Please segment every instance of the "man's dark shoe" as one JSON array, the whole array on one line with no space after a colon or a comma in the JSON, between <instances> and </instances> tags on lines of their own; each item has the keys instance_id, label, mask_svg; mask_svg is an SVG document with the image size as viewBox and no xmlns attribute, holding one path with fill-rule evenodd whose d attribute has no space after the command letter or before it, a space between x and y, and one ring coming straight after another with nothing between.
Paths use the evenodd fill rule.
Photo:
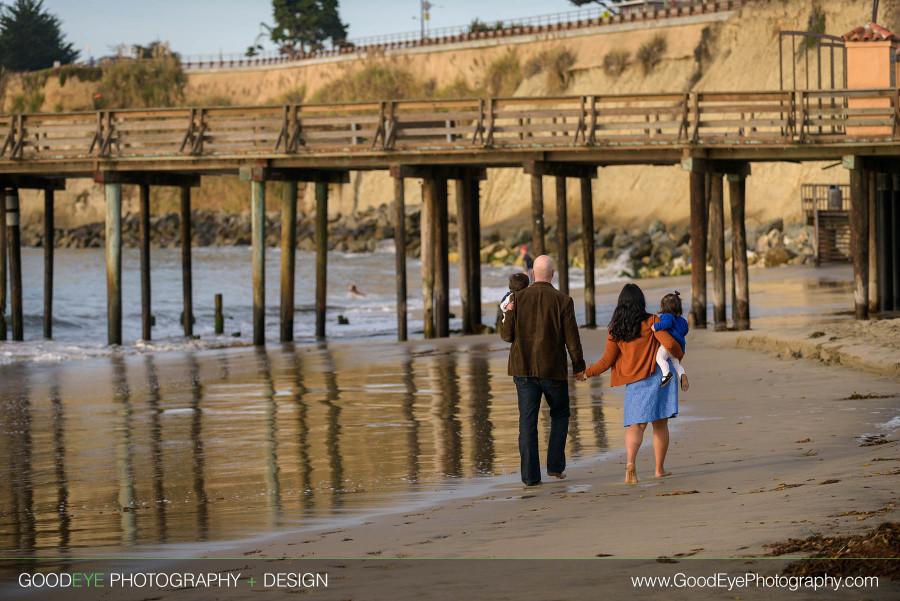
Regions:
<instances>
[{"instance_id":1,"label":"man's dark shoe","mask_svg":"<svg viewBox=\"0 0 900 601\"><path fill-rule=\"evenodd\" d=\"M673 373L671 372L663 376L659 387L663 387L671 381L673 377Z\"/></svg>"},{"instance_id":2,"label":"man's dark shoe","mask_svg":"<svg viewBox=\"0 0 900 601\"><path fill-rule=\"evenodd\" d=\"M532 487L530 486L537 486L542 484L542 483L539 479L539 481L528 483L530 482L524 482L522 483L526 486Z\"/></svg>"},{"instance_id":3,"label":"man's dark shoe","mask_svg":"<svg viewBox=\"0 0 900 601\"><path fill-rule=\"evenodd\" d=\"M547 474L558 479L562 479L566 478L566 474L565 473L561 473L553 472L548 471Z\"/></svg>"}]
</instances>

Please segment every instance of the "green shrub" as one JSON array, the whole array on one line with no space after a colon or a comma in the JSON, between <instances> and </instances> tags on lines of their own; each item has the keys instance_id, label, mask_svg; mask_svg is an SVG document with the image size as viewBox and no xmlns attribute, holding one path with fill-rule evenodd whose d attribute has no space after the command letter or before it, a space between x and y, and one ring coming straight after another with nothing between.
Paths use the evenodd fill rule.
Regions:
<instances>
[{"instance_id":1,"label":"green shrub","mask_svg":"<svg viewBox=\"0 0 900 601\"><path fill-rule=\"evenodd\" d=\"M508 52L488 65L484 78L482 88L487 95L497 97L507 97L513 95L523 79L523 70L515 50Z\"/></svg>"},{"instance_id":2,"label":"green shrub","mask_svg":"<svg viewBox=\"0 0 900 601\"><path fill-rule=\"evenodd\" d=\"M636 56L642 65L643 69L645 75L650 73L660 62L667 48L667 42L665 36L661 34L656 34L653 38L640 46Z\"/></svg>"},{"instance_id":3,"label":"green shrub","mask_svg":"<svg viewBox=\"0 0 900 601\"><path fill-rule=\"evenodd\" d=\"M48 76L49 71L46 70L25 74L21 77L22 88L22 92L13 96L11 101L10 112L15 113L34 113L39 112L43 103L45 98L44 89Z\"/></svg>"},{"instance_id":4,"label":"green shrub","mask_svg":"<svg viewBox=\"0 0 900 601\"><path fill-rule=\"evenodd\" d=\"M99 98L95 108L135 108L168 107L184 103L184 90L187 80L177 57L170 54L142 60L122 59L117 63L103 69Z\"/></svg>"},{"instance_id":5,"label":"green shrub","mask_svg":"<svg viewBox=\"0 0 900 601\"><path fill-rule=\"evenodd\" d=\"M630 52L623 50L612 50L603 57L603 69L606 74L611 77L616 78L624 72L628 66L631 56Z\"/></svg>"},{"instance_id":6,"label":"green shrub","mask_svg":"<svg viewBox=\"0 0 900 601\"><path fill-rule=\"evenodd\" d=\"M428 98L434 95L435 90L434 81L418 79L411 71L393 63L378 63L372 62L361 70L348 76L344 75L339 76L316 92L312 98L313 102L322 103L385 100L395 100L413 98Z\"/></svg>"},{"instance_id":7,"label":"green shrub","mask_svg":"<svg viewBox=\"0 0 900 601\"><path fill-rule=\"evenodd\" d=\"M523 69L525 77L532 77L541 73L546 74L546 87L550 93L559 93L565 90L572 81L571 69L577 59L566 47L544 51L527 61Z\"/></svg>"}]
</instances>

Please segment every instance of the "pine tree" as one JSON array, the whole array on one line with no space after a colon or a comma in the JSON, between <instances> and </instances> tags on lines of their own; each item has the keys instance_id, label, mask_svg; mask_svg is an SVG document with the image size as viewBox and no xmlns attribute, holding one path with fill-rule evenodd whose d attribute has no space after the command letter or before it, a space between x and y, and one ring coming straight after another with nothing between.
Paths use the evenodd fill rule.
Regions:
<instances>
[{"instance_id":1,"label":"pine tree","mask_svg":"<svg viewBox=\"0 0 900 601\"><path fill-rule=\"evenodd\" d=\"M323 49L325 40L340 41L346 37L346 25L341 22L338 12L338 0L273 0L274 18L275 24L269 28L271 40L280 46L283 53L293 55Z\"/></svg>"},{"instance_id":2,"label":"pine tree","mask_svg":"<svg viewBox=\"0 0 900 601\"><path fill-rule=\"evenodd\" d=\"M78 56L71 43L65 43L60 27L61 23L57 17L43 10L43 0L17 0L9 6L0 5L0 66L9 71L21 72L37 70L52 67L55 61L65 64L73 62Z\"/></svg>"}]
</instances>

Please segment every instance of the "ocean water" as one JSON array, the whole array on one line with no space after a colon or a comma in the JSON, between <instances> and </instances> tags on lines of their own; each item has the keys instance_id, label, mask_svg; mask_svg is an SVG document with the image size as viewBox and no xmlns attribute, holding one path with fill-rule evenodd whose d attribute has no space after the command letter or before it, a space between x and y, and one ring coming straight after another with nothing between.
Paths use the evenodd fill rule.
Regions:
<instances>
[{"instance_id":1,"label":"ocean water","mask_svg":"<svg viewBox=\"0 0 900 601\"><path fill-rule=\"evenodd\" d=\"M135 353L198 349L250 344L252 337L252 274L250 247L193 248L192 267L195 328L200 340L185 340L180 320L182 302L180 249L154 249L151 253L152 312L156 320L151 344L141 342L141 299L138 249L123 250L123 347L115 352ZM39 249L23 249L23 297L26 343L0 343L0 364L21 361L52 361L110 355L107 342L105 254L103 249L60 249L55 254L53 341L43 341L43 252ZM332 340L363 339L386 340L396 338L396 302L394 254L390 241L377 252L365 254L329 253L328 276L327 338ZM301 343L315 341L315 254L298 251L296 259L295 312L295 340ZM280 249L266 249L266 339L279 340L280 272ZM507 288L508 276L521 268L482 266L483 324L494 324L496 307ZM422 332L421 262L407 259L409 335ZM621 274L627 263L625 254L614 263L595 271L597 285L625 280ZM214 295L222 293L225 318L225 336L214 335ZM450 264L451 313L460 313L457 265ZM583 288L583 270L573 268L570 272L571 294L578 299ZM364 294L363 298L350 293L347 287L352 284ZM461 318L451 319L451 330L462 328ZM604 324L609 316L602 307L597 319ZM577 302L579 323L583 323L583 304ZM338 325L338 314L348 318L349 325Z\"/></svg>"}]
</instances>

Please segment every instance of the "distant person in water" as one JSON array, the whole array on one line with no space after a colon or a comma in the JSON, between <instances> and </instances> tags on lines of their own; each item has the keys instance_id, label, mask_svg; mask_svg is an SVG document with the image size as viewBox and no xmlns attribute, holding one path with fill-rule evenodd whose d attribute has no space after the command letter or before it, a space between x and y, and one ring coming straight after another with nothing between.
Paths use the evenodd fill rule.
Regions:
<instances>
[{"instance_id":1,"label":"distant person in water","mask_svg":"<svg viewBox=\"0 0 900 601\"><path fill-rule=\"evenodd\" d=\"M354 296L363 297L366 295L364 294L358 290L356 286L351 284L348 287L349 292Z\"/></svg>"},{"instance_id":2,"label":"distant person in water","mask_svg":"<svg viewBox=\"0 0 900 601\"><path fill-rule=\"evenodd\" d=\"M682 353L686 352L686 344L685 337L689 330L688 322L682 317L683 310L679 291L667 294L661 299L659 314L660 321L652 326L653 331L667 331L681 347ZM662 387L669 383L673 376L669 368L669 360L678 376L682 391L687 391L689 386L685 371L678 358L674 357L662 344L656 353L656 362L662 371L663 376L660 385Z\"/></svg>"},{"instance_id":3,"label":"distant person in water","mask_svg":"<svg viewBox=\"0 0 900 601\"><path fill-rule=\"evenodd\" d=\"M533 269L534 261L527 251L527 246L520 246L519 253L517 263L519 260L529 273Z\"/></svg>"},{"instance_id":4,"label":"distant person in water","mask_svg":"<svg viewBox=\"0 0 900 601\"><path fill-rule=\"evenodd\" d=\"M519 292L528 287L530 283L530 279L528 275L524 273L515 273L510 276L509 281L509 291L502 297L500 304L500 309L503 315L501 321L505 323L506 313L509 306L514 300L514 293Z\"/></svg>"}]
</instances>

